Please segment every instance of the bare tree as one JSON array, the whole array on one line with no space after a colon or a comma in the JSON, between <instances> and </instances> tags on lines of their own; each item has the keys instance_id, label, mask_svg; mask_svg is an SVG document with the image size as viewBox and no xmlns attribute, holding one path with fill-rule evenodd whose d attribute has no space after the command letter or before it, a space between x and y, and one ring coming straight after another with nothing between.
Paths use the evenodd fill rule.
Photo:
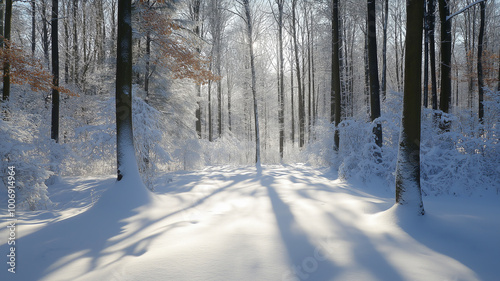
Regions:
<instances>
[{"instance_id":1,"label":"bare tree","mask_svg":"<svg viewBox=\"0 0 500 281\"><path fill-rule=\"evenodd\" d=\"M59 141L59 92L57 88L59 85L59 50L58 29L59 15L58 4L58 0L52 0L52 6L51 29L52 51L52 65L53 83L54 87L52 91L52 103L51 134L51 138L57 142Z\"/></svg>"}]
</instances>

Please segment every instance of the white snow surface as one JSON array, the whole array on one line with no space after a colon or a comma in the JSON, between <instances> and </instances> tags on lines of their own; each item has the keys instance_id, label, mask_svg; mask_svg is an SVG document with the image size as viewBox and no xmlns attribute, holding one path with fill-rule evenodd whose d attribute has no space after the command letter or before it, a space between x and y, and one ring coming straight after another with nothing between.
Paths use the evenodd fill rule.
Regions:
<instances>
[{"instance_id":1,"label":"white snow surface","mask_svg":"<svg viewBox=\"0 0 500 281\"><path fill-rule=\"evenodd\" d=\"M424 197L425 216L418 216L403 206L394 206L394 192L378 184L345 182L338 179L335 173L302 165L280 166L263 165L261 174L254 167L209 167L197 172L180 172L164 175L162 184L151 194L135 176L118 182L112 178L64 178L49 189L52 201L59 204L51 210L19 213L17 218L16 273L7 272L7 205L0 201L0 251L4 265L0 272L0 280L121 280L314 280L500 280L500 196L493 194L481 197Z\"/></svg>"}]
</instances>

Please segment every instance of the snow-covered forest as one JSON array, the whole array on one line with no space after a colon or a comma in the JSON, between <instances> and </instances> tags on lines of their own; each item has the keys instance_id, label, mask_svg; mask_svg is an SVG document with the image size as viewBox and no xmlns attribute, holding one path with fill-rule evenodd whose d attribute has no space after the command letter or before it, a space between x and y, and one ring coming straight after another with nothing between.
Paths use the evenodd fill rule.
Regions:
<instances>
[{"instance_id":1,"label":"snow-covered forest","mask_svg":"<svg viewBox=\"0 0 500 281\"><path fill-rule=\"evenodd\" d=\"M494 280L500 276L500 81L500 3L496 0L71 0L0 0L0 63L2 67L0 115L0 252L7 264L0 274L2 280Z\"/></svg>"}]
</instances>

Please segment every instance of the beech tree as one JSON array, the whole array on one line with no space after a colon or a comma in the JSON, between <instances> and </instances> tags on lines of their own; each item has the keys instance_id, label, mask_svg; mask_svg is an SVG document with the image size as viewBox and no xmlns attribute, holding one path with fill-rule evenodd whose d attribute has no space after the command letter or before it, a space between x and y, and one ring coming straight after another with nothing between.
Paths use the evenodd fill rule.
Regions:
<instances>
[{"instance_id":1,"label":"beech tree","mask_svg":"<svg viewBox=\"0 0 500 281\"><path fill-rule=\"evenodd\" d=\"M331 120L329 121L334 122L336 129L339 125L341 120L341 100L340 79L339 44L339 15L338 10L339 0L333 0L332 11L332 59L331 70L332 74L331 81L332 86L331 91L331 114L330 112ZM338 128L334 134L334 140L335 150L339 150L340 141Z\"/></svg>"},{"instance_id":2,"label":"beech tree","mask_svg":"<svg viewBox=\"0 0 500 281\"><path fill-rule=\"evenodd\" d=\"M52 91L52 108L51 137L55 142L59 142L59 92L57 88L59 85L59 51L58 28L59 17L58 4L58 0L52 0L52 17L51 21L52 57L52 65L53 83L54 87Z\"/></svg>"},{"instance_id":3,"label":"beech tree","mask_svg":"<svg viewBox=\"0 0 500 281\"><path fill-rule=\"evenodd\" d=\"M132 116L132 14L132 9L131 0L120 0L118 3L118 22L117 53L116 76L116 95L115 99L116 111L117 156L117 180L119 181L131 171L124 168L131 165L130 161L135 161L135 154L133 137Z\"/></svg>"},{"instance_id":4,"label":"beech tree","mask_svg":"<svg viewBox=\"0 0 500 281\"><path fill-rule=\"evenodd\" d=\"M407 22L406 26L407 30L405 54L404 90L403 111L396 174L396 203L400 205L408 205L416 211L420 216L425 214L422 199L420 181L420 145L421 123L421 83L422 39L422 32L424 0L407 0Z\"/></svg>"},{"instance_id":5,"label":"beech tree","mask_svg":"<svg viewBox=\"0 0 500 281\"><path fill-rule=\"evenodd\" d=\"M370 103L371 113L370 117L372 122L376 119L380 117L380 88L378 74L377 49L376 36L376 27L375 0L367 0L367 8L368 14L367 18L368 24L368 60L369 64L370 84ZM382 126L379 122L373 130L375 136L375 140L376 144L380 147L382 146Z\"/></svg>"}]
</instances>

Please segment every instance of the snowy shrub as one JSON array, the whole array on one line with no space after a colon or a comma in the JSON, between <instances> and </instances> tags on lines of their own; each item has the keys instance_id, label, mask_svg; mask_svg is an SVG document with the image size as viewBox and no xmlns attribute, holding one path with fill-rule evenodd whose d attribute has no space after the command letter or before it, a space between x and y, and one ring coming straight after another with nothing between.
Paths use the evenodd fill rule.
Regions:
<instances>
[{"instance_id":1,"label":"snowy shrub","mask_svg":"<svg viewBox=\"0 0 500 281\"><path fill-rule=\"evenodd\" d=\"M3 174L7 174L8 167L15 167L15 179L17 208L34 210L46 208L53 204L48 197L47 187L45 181L53 174L49 169L49 153L56 153L50 149L52 140L40 137L39 129L41 125L35 116L27 114L13 106L9 107L8 121L4 120L5 116L6 104L3 104L1 110L2 112L0 122L0 154L1 162L0 169ZM2 177L2 185L7 189L7 177Z\"/></svg>"}]
</instances>

